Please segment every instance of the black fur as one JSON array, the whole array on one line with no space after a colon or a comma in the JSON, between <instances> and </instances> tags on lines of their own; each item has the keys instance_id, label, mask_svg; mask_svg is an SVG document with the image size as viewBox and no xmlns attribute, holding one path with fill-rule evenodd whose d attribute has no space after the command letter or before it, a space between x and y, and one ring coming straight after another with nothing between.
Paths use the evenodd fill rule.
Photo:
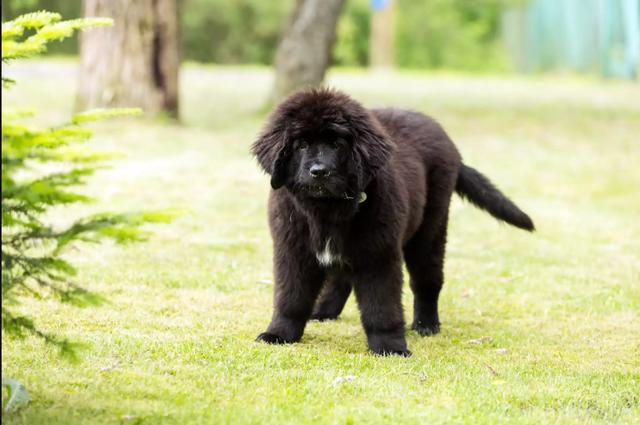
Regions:
<instances>
[{"instance_id":1,"label":"black fur","mask_svg":"<svg viewBox=\"0 0 640 425\"><path fill-rule=\"evenodd\" d=\"M270 343L291 343L299 340L309 319L325 320L338 318L353 288L370 350L377 354L411 355L406 346L401 296L402 288L402 260L406 263L414 296L414 312L412 328L422 335L435 335L440 329L437 304L442 283L449 204L454 190L496 217L521 228L533 230L532 221L479 173L463 164L455 147L445 132L435 121L419 113L392 109L368 110L343 93L321 89L300 92L286 99L272 114L262 134L251 148L265 172L271 174L272 189L269 199L269 221L274 247L274 309L270 326L256 339Z\"/></svg>"},{"instance_id":2,"label":"black fur","mask_svg":"<svg viewBox=\"0 0 640 425\"><path fill-rule=\"evenodd\" d=\"M462 197L468 200L478 207L485 210L495 217L508 223L525 230L532 231L535 229L531 218L517 207L514 203L501 193L486 177L476 170L463 164L460 169L456 186L456 192Z\"/></svg>"}]
</instances>

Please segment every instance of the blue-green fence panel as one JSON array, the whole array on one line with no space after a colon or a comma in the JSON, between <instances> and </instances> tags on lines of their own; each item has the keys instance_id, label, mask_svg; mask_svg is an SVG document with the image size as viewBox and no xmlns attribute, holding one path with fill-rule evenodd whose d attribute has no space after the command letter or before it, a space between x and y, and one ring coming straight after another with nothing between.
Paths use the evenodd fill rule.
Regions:
<instances>
[{"instance_id":1,"label":"blue-green fence panel","mask_svg":"<svg viewBox=\"0 0 640 425\"><path fill-rule=\"evenodd\" d=\"M607 78L613 77L636 79L640 70L640 0L531 0L520 6L506 9L502 18L503 39L516 69L526 72L570 69L579 72L596 72Z\"/></svg>"}]
</instances>

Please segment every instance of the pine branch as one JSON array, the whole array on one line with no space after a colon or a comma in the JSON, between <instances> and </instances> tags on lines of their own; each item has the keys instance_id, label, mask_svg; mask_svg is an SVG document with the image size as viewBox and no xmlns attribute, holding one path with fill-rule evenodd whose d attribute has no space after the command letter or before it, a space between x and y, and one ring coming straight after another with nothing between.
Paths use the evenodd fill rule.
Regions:
<instances>
[{"instance_id":1,"label":"pine branch","mask_svg":"<svg viewBox=\"0 0 640 425\"><path fill-rule=\"evenodd\" d=\"M24 338L28 335L32 335L42 339L47 343L56 346L59 350L60 355L72 361L77 361L77 355L78 351L81 346L79 344L75 344L64 338L60 338L53 334L44 332L36 328L32 320L24 316L18 316L3 307L2 312L2 329L12 335Z\"/></svg>"},{"instance_id":2,"label":"pine branch","mask_svg":"<svg viewBox=\"0 0 640 425\"><path fill-rule=\"evenodd\" d=\"M22 337L31 334L59 347L62 355L74 355L73 346L67 340L39 330L30 318L13 314L9 307L17 305L24 296L37 297L54 296L62 302L78 305L96 304L104 301L100 296L84 289L73 281L77 271L72 264L61 257L62 251L75 242L98 242L107 238L122 243L144 240L148 233L142 227L148 223L166 223L176 215L176 211L161 211L123 214L119 213L103 213L75 220L71 225L58 230L46 222L47 213L53 208L79 202L90 202L91 198L77 191L95 171L103 167L103 162L114 155L87 150L84 145L93 133L79 124L100 119L139 115L140 109L93 110L74 115L69 123L53 128L34 128L18 121L34 113L29 110L2 111L2 322L3 330ZM22 16L2 25L2 62L6 63L18 58L34 56L44 51L49 42L71 36L75 30L113 24L110 19L97 18L62 21L60 15L47 12L38 12ZM2 78L3 90L14 83L11 79Z\"/></svg>"}]
</instances>

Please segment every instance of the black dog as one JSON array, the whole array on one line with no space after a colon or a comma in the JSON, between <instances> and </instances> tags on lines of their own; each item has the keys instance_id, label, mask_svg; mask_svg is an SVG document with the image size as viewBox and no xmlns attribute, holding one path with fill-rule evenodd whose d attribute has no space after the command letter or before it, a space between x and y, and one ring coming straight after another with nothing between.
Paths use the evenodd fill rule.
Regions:
<instances>
[{"instance_id":1,"label":"black dog","mask_svg":"<svg viewBox=\"0 0 640 425\"><path fill-rule=\"evenodd\" d=\"M256 339L270 343L291 343L299 340L309 319L337 319L353 287L357 299L370 350L377 354L411 355L406 346L401 294L403 257L410 274L410 285L414 295L414 318L412 328L422 335L439 333L438 298L443 282L443 268L450 198L454 191L497 218L523 229L534 230L532 220L507 198L484 175L462 163L459 153L443 129L433 120L419 113L393 109L368 110L345 94L333 90L317 89L297 93L287 99L273 112L261 136L252 146L252 151L265 171L271 175L271 191L269 201L269 223L274 245L275 292L273 317L267 330Z\"/></svg>"}]
</instances>

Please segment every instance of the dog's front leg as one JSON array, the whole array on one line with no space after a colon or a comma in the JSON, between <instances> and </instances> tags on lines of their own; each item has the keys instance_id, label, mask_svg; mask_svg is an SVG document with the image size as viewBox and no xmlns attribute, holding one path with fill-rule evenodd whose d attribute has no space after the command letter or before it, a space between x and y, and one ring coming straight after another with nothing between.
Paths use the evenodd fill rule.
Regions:
<instances>
[{"instance_id":1,"label":"dog's front leg","mask_svg":"<svg viewBox=\"0 0 640 425\"><path fill-rule=\"evenodd\" d=\"M324 280L324 272L317 263L315 258L305 252L296 254L293 249L274 256L274 271L275 275L274 294L274 309L271 322L266 331L258 336L256 340L277 344L290 343L299 341L304 331L305 326L310 317L314 304Z\"/></svg>"},{"instance_id":2,"label":"dog's front leg","mask_svg":"<svg viewBox=\"0 0 640 425\"><path fill-rule=\"evenodd\" d=\"M399 254L397 259L380 259L356 270L354 289L361 315L361 320L367 336L369 349L375 354L384 355L395 354L405 356L412 355L406 346L403 312L401 300L402 282L402 270Z\"/></svg>"}]
</instances>

